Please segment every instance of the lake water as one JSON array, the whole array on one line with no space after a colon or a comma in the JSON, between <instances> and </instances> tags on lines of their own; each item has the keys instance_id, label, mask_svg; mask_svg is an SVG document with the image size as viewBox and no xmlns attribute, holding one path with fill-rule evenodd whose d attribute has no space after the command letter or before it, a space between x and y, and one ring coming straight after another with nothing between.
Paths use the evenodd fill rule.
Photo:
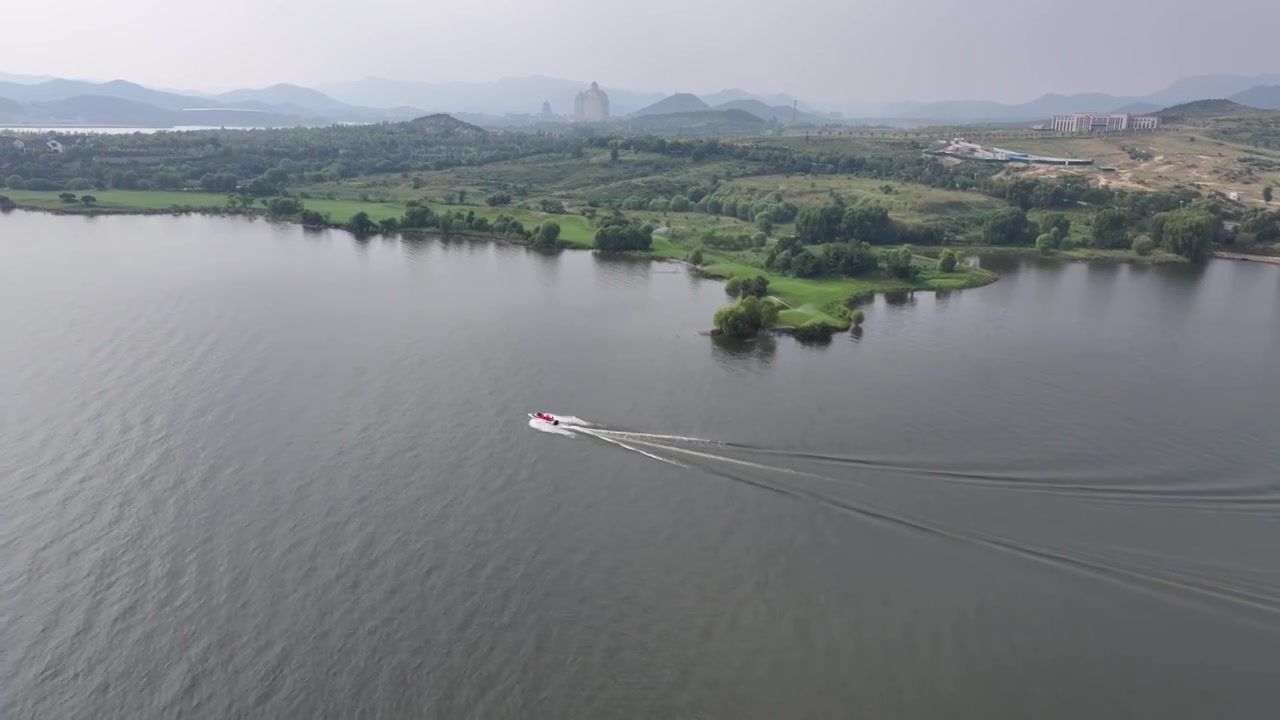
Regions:
<instances>
[{"instance_id":1,"label":"lake water","mask_svg":"<svg viewBox=\"0 0 1280 720\"><path fill-rule=\"evenodd\" d=\"M812 346L784 338L725 344L700 334L725 297L720 283L690 277L678 266L462 241L369 239L237 219L142 217L81 218L9 213L0 224L0 718L334 717L615 718L1275 718L1280 700L1280 268L1216 260L1199 269L998 261L999 283L959 293L882 298L866 308L866 330ZM557 434L528 425L533 409L575 415L605 429Z\"/></svg>"}]
</instances>

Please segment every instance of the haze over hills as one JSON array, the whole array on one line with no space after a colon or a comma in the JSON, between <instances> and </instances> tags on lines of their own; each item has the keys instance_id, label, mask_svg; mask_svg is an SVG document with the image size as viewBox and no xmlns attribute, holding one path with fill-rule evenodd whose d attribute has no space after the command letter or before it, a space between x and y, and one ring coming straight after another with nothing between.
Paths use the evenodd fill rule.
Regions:
<instances>
[{"instance_id":1,"label":"haze over hills","mask_svg":"<svg viewBox=\"0 0 1280 720\"><path fill-rule=\"evenodd\" d=\"M0 117L0 122L23 124L110 124L164 126L177 119L187 124L220 124L280 125L351 121L401 120L439 111L487 125L518 125L531 123L545 100L560 117L571 116L574 96L589 84L581 81L542 76L510 77L490 82L425 83L374 78L313 88L284 83L210 94L159 90L121 79L104 82L0 74ZM1118 111L1144 115L1172 105L1210 98L1230 99L1244 106L1280 110L1280 75L1206 75L1184 78L1145 96L1116 96L1103 93L1047 94L1026 103L1010 104L987 101L898 102L845 115L844 121L784 94L757 95L737 87L706 94L679 93L672 95L605 87L610 97L610 115L615 118L678 114L688 120L690 113L737 110L767 122L823 125L835 122L888 122L895 124L1042 121L1056 114L1085 111ZM731 116L733 125L741 125L739 116Z\"/></svg>"}]
</instances>

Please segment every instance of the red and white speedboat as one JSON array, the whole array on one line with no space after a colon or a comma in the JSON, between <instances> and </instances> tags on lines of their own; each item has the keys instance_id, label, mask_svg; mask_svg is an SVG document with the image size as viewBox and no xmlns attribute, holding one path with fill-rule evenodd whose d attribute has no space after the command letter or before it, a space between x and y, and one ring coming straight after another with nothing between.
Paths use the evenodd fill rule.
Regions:
<instances>
[{"instance_id":1,"label":"red and white speedboat","mask_svg":"<svg viewBox=\"0 0 1280 720\"><path fill-rule=\"evenodd\" d=\"M534 413L529 413L530 418L546 422L555 425L559 425L559 420L551 415L539 412Z\"/></svg>"}]
</instances>

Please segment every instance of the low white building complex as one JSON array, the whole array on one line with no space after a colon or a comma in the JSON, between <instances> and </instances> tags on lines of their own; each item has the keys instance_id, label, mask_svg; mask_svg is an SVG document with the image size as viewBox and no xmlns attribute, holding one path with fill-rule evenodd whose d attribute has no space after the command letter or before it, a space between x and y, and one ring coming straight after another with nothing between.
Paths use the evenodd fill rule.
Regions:
<instances>
[{"instance_id":1,"label":"low white building complex","mask_svg":"<svg viewBox=\"0 0 1280 720\"><path fill-rule=\"evenodd\" d=\"M1053 131L1067 133L1086 133L1136 131L1151 131L1159 128L1159 117L1152 115L1133 115L1126 113L1073 113L1071 114L1054 116L1051 124Z\"/></svg>"}]
</instances>

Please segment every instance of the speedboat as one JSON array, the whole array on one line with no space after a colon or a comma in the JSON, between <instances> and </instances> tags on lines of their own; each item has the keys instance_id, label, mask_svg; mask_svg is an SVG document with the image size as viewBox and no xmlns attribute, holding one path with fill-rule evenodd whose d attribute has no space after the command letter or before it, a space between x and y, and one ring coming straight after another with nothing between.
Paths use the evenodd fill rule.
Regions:
<instances>
[{"instance_id":1,"label":"speedboat","mask_svg":"<svg viewBox=\"0 0 1280 720\"><path fill-rule=\"evenodd\" d=\"M553 425L559 425L559 420L551 415L539 412L534 413L529 413L530 418L547 422Z\"/></svg>"}]
</instances>

